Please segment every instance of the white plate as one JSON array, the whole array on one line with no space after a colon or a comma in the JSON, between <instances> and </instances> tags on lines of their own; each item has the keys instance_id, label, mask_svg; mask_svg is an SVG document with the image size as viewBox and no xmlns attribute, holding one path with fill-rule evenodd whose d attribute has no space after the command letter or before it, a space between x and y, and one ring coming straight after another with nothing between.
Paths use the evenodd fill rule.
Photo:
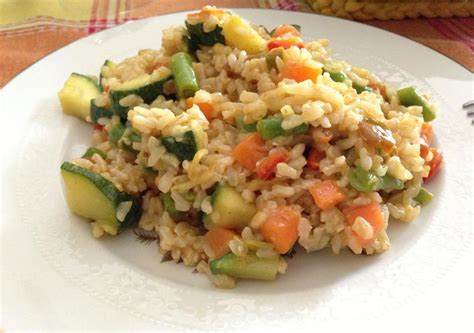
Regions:
<instances>
[{"instance_id":1,"label":"white plate","mask_svg":"<svg viewBox=\"0 0 474 333\"><path fill-rule=\"evenodd\" d=\"M472 74L447 58L427 48L399 36L361 24L327 17L290 12L245 9L235 11L250 20L271 27L283 23L299 23L306 39L329 38L334 51L340 58L369 69L396 86L413 85L432 94L439 105L439 116L435 123L436 143L443 151L446 162L442 172L428 187L437 195L412 224L391 224L392 250L377 256L356 256L346 253L336 256L326 252L305 255L301 253L290 261L287 273L273 282L240 281L234 290L216 290L201 274L191 274L192 269L172 263L160 264L156 246L138 244L130 232L116 238L99 241L92 238L87 223L70 213L64 200L59 173L59 163L83 152L90 139L91 126L62 113L56 96L70 72L96 73L105 59L119 60L143 48L159 48L162 28L183 23L186 13L178 13L129 23L85 38L57 51L35 64L12 80L3 90L4 106L2 111L3 181L2 237L4 329L135 329L195 327L204 329L257 327L262 325L314 327L317 323L365 318L381 320L418 302L426 303L440 281L445 281L459 270L459 261L468 262L465 255L472 241L472 127L459 106L472 97Z\"/></svg>"}]
</instances>

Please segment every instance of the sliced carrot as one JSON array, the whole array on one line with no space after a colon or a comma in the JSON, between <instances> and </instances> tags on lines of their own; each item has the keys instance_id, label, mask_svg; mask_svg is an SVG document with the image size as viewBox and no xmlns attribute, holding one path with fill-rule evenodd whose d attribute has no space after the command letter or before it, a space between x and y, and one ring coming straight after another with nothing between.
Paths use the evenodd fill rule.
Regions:
<instances>
[{"instance_id":1,"label":"sliced carrot","mask_svg":"<svg viewBox=\"0 0 474 333\"><path fill-rule=\"evenodd\" d=\"M265 141L256 133L252 133L247 136L234 148L233 152L233 156L235 160L250 171L254 171L256 167L258 161L263 158L267 155L268 151L265 145Z\"/></svg>"},{"instance_id":2,"label":"sliced carrot","mask_svg":"<svg viewBox=\"0 0 474 333\"><path fill-rule=\"evenodd\" d=\"M186 108L188 109L192 107L194 103L193 101L193 97L189 97L185 100L186 104Z\"/></svg>"},{"instance_id":3,"label":"sliced carrot","mask_svg":"<svg viewBox=\"0 0 474 333\"><path fill-rule=\"evenodd\" d=\"M205 235L205 237L215 256L216 257L212 259L220 258L230 251L228 244L230 240L234 239L238 235L233 231L225 228L219 227L215 227L208 231Z\"/></svg>"},{"instance_id":4,"label":"sliced carrot","mask_svg":"<svg viewBox=\"0 0 474 333\"><path fill-rule=\"evenodd\" d=\"M348 224L348 225L352 225L355 221L357 217L361 217L365 219L372 227L374 232L372 238L368 239L363 239L355 233L354 234L357 238L362 246L372 243L376 238L382 229L384 222L383 216L378 203L377 202L373 202L366 205L354 207L350 207L343 210L343 213Z\"/></svg>"},{"instance_id":5,"label":"sliced carrot","mask_svg":"<svg viewBox=\"0 0 474 333\"><path fill-rule=\"evenodd\" d=\"M299 31L293 26L291 25L281 25L277 27L272 35L272 37L280 37L285 35L296 36L294 37L299 37L300 35Z\"/></svg>"},{"instance_id":6,"label":"sliced carrot","mask_svg":"<svg viewBox=\"0 0 474 333\"><path fill-rule=\"evenodd\" d=\"M429 175L424 179L427 181L433 178L439 171L442 165L443 159L442 155L441 154L438 149L434 148L430 148L431 153L432 151L433 156L432 160L429 162L430 170Z\"/></svg>"},{"instance_id":7,"label":"sliced carrot","mask_svg":"<svg viewBox=\"0 0 474 333\"><path fill-rule=\"evenodd\" d=\"M281 47L286 49L291 47L292 46L298 46L296 47L301 48L305 47L303 41L298 37L290 36L288 37L283 37L273 38L269 40L267 44L267 48L270 50Z\"/></svg>"},{"instance_id":8,"label":"sliced carrot","mask_svg":"<svg viewBox=\"0 0 474 333\"><path fill-rule=\"evenodd\" d=\"M322 72L322 68L307 67L300 63L296 63L292 62L293 63L287 63L284 67L281 72L281 76L284 78L292 79L298 82L302 82L306 80L310 80L314 82L316 81L318 77Z\"/></svg>"},{"instance_id":9,"label":"sliced carrot","mask_svg":"<svg viewBox=\"0 0 474 333\"><path fill-rule=\"evenodd\" d=\"M321 152L314 148L312 148L309 153L307 160L307 165L309 168L314 170L317 171L319 170L319 162L326 157L326 156L325 152Z\"/></svg>"},{"instance_id":10,"label":"sliced carrot","mask_svg":"<svg viewBox=\"0 0 474 333\"><path fill-rule=\"evenodd\" d=\"M198 103L194 103L194 101L193 97L190 97L186 99L186 106L188 109L192 107L195 104L199 107L202 113L204 114L208 121L212 121L213 119L217 118L214 114L214 109L211 103L203 102Z\"/></svg>"},{"instance_id":11,"label":"sliced carrot","mask_svg":"<svg viewBox=\"0 0 474 333\"><path fill-rule=\"evenodd\" d=\"M288 158L286 153L282 152L275 152L262 159L257 165L256 171L257 177L266 180L270 179L274 176L276 167L278 163L286 162Z\"/></svg>"},{"instance_id":12,"label":"sliced carrot","mask_svg":"<svg viewBox=\"0 0 474 333\"><path fill-rule=\"evenodd\" d=\"M259 230L265 240L274 245L275 251L281 254L286 253L293 247L298 237L298 227L300 218L300 214L289 206L282 206L273 209L267 214L267 218L261 226Z\"/></svg>"},{"instance_id":13,"label":"sliced carrot","mask_svg":"<svg viewBox=\"0 0 474 333\"><path fill-rule=\"evenodd\" d=\"M426 158L430 150L430 148L428 144L427 144L423 138L420 138L420 155L423 159L427 159Z\"/></svg>"},{"instance_id":14,"label":"sliced carrot","mask_svg":"<svg viewBox=\"0 0 474 333\"><path fill-rule=\"evenodd\" d=\"M310 192L316 204L320 209L325 210L332 208L344 200L346 196L342 190L337 184L335 180L326 180L321 182L313 184L309 189Z\"/></svg>"},{"instance_id":15,"label":"sliced carrot","mask_svg":"<svg viewBox=\"0 0 474 333\"><path fill-rule=\"evenodd\" d=\"M421 128L420 133L421 139L422 137L428 146L431 145L433 136L433 129L431 124L427 122L424 122Z\"/></svg>"}]
</instances>

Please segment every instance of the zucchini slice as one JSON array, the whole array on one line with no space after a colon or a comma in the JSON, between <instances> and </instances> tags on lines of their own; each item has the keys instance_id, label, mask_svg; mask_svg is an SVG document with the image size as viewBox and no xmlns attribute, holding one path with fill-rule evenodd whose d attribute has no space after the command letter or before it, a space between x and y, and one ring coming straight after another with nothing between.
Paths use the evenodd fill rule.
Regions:
<instances>
[{"instance_id":1,"label":"zucchini slice","mask_svg":"<svg viewBox=\"0 0 474 333\"><path fill-rule=\"evenodd\" d=\"M104 227L104 230L111 235L116 235L125 229L137 223L141 215L141 207L137 199L127 193L119 191L111 182L100 175L91 171L69 162L64 162L61 166L61 173L66 189L66 199L71 210L78 215L87 218L94 220Z\"/></svg>"},{"instance_id":2,"label":"zucchini slice","mask_svg":"<svg viewBox=\"0 0 474 333\"><path fill-rule=\"evenodd\" d=\"M255 254L249 253L241 257L231 253L229 253L224 256L210 262L210 266L212 274L224 274L234 278L268 280L275 280L277 275L280 257L276 256L272 258L258 258Z\"/></svg>"},{"instance_id":3,"label":"zucchini slice","mask_svg":"<svg viewBox=\"0 0 474 333\"><path fill-rule=\"evenodd\" d=\"M191 50L192 52L196 45L201 46L212 46L218 43L225 44L224 36L222 33L222 28L218 26L212 31L206 33L203 28L203 23L199 23L194 25L192 25L187 22L185 22L190 38Z\"/></svg>"},{"instance_id":4,"label":"zucchini slice","mask_svg":"<svg viewBox=\"0 0 474 333\"><path fill-rule=\"evenodd\" d=\"M64 86L58 94L61 105L64 113L71 115L83 120L86 120L90 113L90 108L91 100L96 98L102 93L96 81L87 76L76 73L72 73L64 84Z\"/></svg>"},{"instance_id":5,"label":"zucchini slice","mask_svg":"<svg viewBox=\"0 0 474 333\"><path fill-rule=\"evenodd\" d=\"M171 75L155 82L151 82L151 76L148 74L143 74L133 79L122 84L117 88L110 90L109 95L113 112L126 120L129 108L124 106L120 105L120 100L125 97L131 95L136 95L142 98L145 103L150 103L160 95L164 95L164 84L171 79Z\"/></svg>"},{"instance_id":6,"label":"zucchini slice","mask_svg":"<svg viewBox=\"0 0 474 333\"><path fill-rule=\"evenodd\" d=\"M162 137L161 140L162 143L165 147L168 152L175 154L177 158L181 161L187 160L191 161L196 153L198 148L194 133L192 130L184 133L181 141L179 141L174 137Z\"/></svg>"},{"instance_id":7,"label":"zucchini slice","mask_svg":"<svg viewBox=\"0 0 474 333\"><path fill-rule=\"evenodd\" d=\"M103 90L102 79L107 76L105 75L107 70L115 68L118 65L112 61L107 59L102 66L100 71L99 82L99 83L101 90Z\"/></svg>"},{"instance_id":8,"label":"zucchini slice","mask_svg":"<svg viewBox=\"0 0 474 333\"><path fill-rule=\"evenodd\" d=\"M256 207L252 204L245 201L237 190L227 185L219 185L214 192L211 198L211 203L213 210L211 214L205 216L204 221L204 225L207 229L211 229L214 227L235 228L247 226L257 212Z\"/></svg>"},{"instance_id":9,"label":"zucchini slice","mask_svg":"<svg viewBox=\"0 0 474 333\"><path fill-rule=\"evenodd\" d=\"M90 100L90 115L91 121L94 123L98 123L99 118L110 118L113 114L114 113L110 110L102 107L98 107L95 103L95 99Z\"/></svg>"}]
</instances>

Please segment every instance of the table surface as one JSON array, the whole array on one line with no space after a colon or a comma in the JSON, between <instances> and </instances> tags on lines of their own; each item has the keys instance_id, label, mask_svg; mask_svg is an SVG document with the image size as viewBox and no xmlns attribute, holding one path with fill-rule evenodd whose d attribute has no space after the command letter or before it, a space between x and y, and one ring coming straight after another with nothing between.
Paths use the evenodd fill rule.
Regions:
<instances>
[{"instance_id":1,"label":"table surface","mask_svg":"<svg viewBox=\"0 0 474 333\"><path fill-rule=\"evenodd\" d=\"M311 11L310 7L302 0L225 0L209 1L201 0L187 1L165 0L156 1L150 0L41 0L34 2L27 9L21 1L0 0L0 62L2 66L0 73L0 87L2 87L24 69L53 51L89 34L132 20L174 12L197 9L207 4L230 8L270 8L286 10ZM400 21L369 21L364 23L408 37L432 48L456 61L471 71L474 71L474 18L435 19L408 19Z\"/></svg>"}]
</instances>

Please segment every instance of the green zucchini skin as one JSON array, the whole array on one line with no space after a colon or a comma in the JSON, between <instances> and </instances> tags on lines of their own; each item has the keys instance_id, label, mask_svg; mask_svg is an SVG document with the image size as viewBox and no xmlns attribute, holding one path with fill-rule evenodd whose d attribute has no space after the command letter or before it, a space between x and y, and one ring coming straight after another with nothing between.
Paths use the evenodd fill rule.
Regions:
<instances>
[{"instance_id":1,"label":"green zucchini skin","mask_svg":"<svg viewBox=\"0 0 474 333\"><path fill-rule=\"evenodd\" d=\"M66 188L67 197L68 203L72 211L78 215L96 220L100 220L115 229L116 234L138 223L141 216L142 210L139 199L125 192L120 192L113 183L100 175L70 162L64 162L61 166L61 172ZM115 216L120 203L132 201L131 207L121 223Z\"/></svg>"},{"instance_id":2,"label":"green zucchini skin","mask_svg":"<svg viewBox=\"0 0 474 333\"><path fill-rule=\"evenodd\" d=\"M191 161L196 153L198 149L194 134L192 131L188 131L184 133L182 141L178 141L173 137L162 137L161 140L162 143L165 147L168 152L175 154L177 158L181 161L187 160Z\"/></svg>"},{"instance_id":3,"label":"green zucchini skin","mask_svg":"<svg viewBox=\"0 0 474 333\"><path fill-rule=\"evenodd\" d=\"M194 25L192 25L187 22L185 22L190 38L191 42L190 43L192 49L196 48L196 45L201 46L212 46L218 43L225 44L225 40L222 32L222 28L218 26L212 31L206 33L203 28L203 23L199 23Z\"/></svg>"},{"instance_id":4,"label":"green zucchini skin","mask_svg":"<svg viewBox=\"0 0 474 333\"><path fill-rule=\"evenodd\" d=\"M165 83L172 79L171 75L158 81L146 84L142 86L138 86L134 88L123 90L115 89L117 90L110 90L109 95L112 107L113 113L126 120L129 108L120 105L120 101L121 99L130 95L136 95L142 98L145 103L150 103L154 100L160 95L165 95L164 91L164 87Z\"/></svg>"},{"instance_id":5,"label":"green zucchini skin","mask_svg":"<svg viewBox=\"0 0 474 333\"><path fill-rule=\"evenodd\" d=\"M266 280L268 281L275 280L278 272L279 256L272 258L263 259L258 257L253 253L249 253L241 257L237 256L233 253L229 253L218 259L210 261L210 266L212 274L224 274L235 278Z\"/></svg>"},{"instance_id":6,"label":"green zucchini skin","mask_svg":"<svg viewBox=\"0 0 474 333\"><path fill-rule=\"evenodd\" d=\"M90 100L90 115L91 121L94 123L98 123L99 118L108 118L112 117L113 113L111 110L105 108L99 107L95 104L95 99Z\"/></svg>"}]
</instances>

